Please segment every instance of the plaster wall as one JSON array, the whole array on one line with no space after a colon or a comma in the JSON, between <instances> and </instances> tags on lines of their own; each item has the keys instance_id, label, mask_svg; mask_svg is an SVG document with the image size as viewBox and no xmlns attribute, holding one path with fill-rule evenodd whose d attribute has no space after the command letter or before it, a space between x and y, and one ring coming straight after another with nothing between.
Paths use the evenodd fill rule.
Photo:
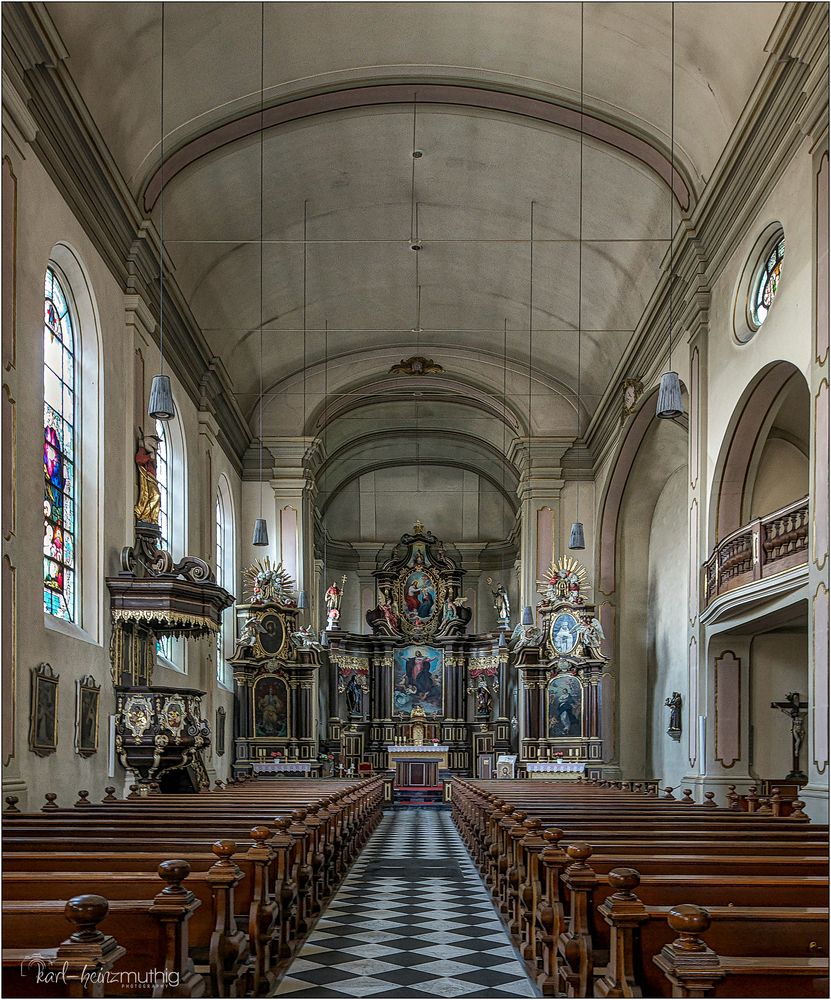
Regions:
<instances>
[{"instance_id":1,"label":"plaster wall","mask_svg":"<svg viewBox=\"0 0 831 1000\"><path fill-rule=\"evenodd\" d=\"M751 508L751 518L762 517L808 494L808 460L805 454L793 444L787 441L771 437L764 445L752 495Z\"/></svg>"},{"instance_id":2,"label":"plaster wall","mask_svg":"<svg viewBox=\"0 0 831 1000\"><path fill-rule=\"evenodd\" d=\"M708 341L708 363L701 379L706 382L707 415L702 466L706 471L707 500L702 507L702 516L706 518L705 536L711 546L715 536L715 502L712 494L719 455L728 440L734 412L745 389L765 366L779 360L789 361L804 374L809 384L812 355L812 262L813 230L812 197L813 182L810 144L807 138L768 194L760 202L733 254L713 284L710 302L710 323ZM761 234L772 222L779 222L785 231L786 249L779 292L766 320L752 339L744 344L738 342L733 331L734 305L738 298L743 302L748 291L745 266Z\"/></svg>"},{"instance_id":3,"label":"plaster wall","mask_svg":"<svg viewBox=\"0 0 831 1000\"><path fill-rule=\"evenodd\" d=\"M39 808L46 791L57 791L59 805L73 805L79 789L89 789L91 801L100 800L108 783L121 787L126 773L116 762L113 775L108 774L109 720L114 708L109 658L109 607L104 577L118 573L121 547L133 541L133 505L135 501L134 432L135 350L141 347L146 366L142 398L146 401L158 356L147 335L127 326L123 292L29 147L4 132L4 149L17 179L16 359L5 380L12 387L15 406L14 469L3 472L14 477L16 521L3 549L17 571L15 608L17 645L15 688L14 753L3 769L4 788L18 795L23 805ZM92 311L78 316L84 355L98 353L99 378L84 384L82 403L85 413L98 406L98 453L81 455L82 536L79 541L82 600L80 625L67 625L43 614L42 597L43 278L55 244L62 244L77 262L77 271L90 292ZM213 530L216 475L224 471L238 505L240 480L219 447L212 447L213 488L205 491L205 464L199 462L199 422L196 408L173 379L173 388L188 453L186 534L180 548L214 561ZM30 671L41 662L49 662L59 676L57 753L42 758L29 751ZM193 643L179 669L158 668L153 682L208 690L203 711L213 727L215 707L222 703L231 719L231 693L216 690L212 642ZM74 751L75 688L77 680L88 674L101 686L98 752L84 759ZM173 490L180 483L181 470L173 469ZM225 776L224 761L220 760L217 775Z\"/></svg>"},{"instance_id":4,"label":"plaster wall","mask_svg":"<svg viewBox=\"0 0 831 1000\"><path fill-rule=\"evenodd\" d=\"M686 657L686 604L688 547L684 530L687 490L686 466L681 466L669 477L655 505L649 534L647 635L650 682L647 694L649 721L648 776L657 777L663 785L678 786L685 772L687 761L685 740L676 742L666 734L669 716L665 701L676 690L686 699L687 674Z\"/></svg>"},{"instance_id":5,"label":"plaster wall","mask_svg":"<svg viewBox=\"0 0 831 1000\"><path fill-rule=\"evenodd\" d=\"M753 735L752 770L758 778L781 779L791 771L792 763L790 719L783 713L770 707L772 701L784 701L786 693L798 691L803 701L807 701L808 669L808 645L805 631L760 634L754 637L751 646L750 675L750 723ZM807 770L807 739L802 747L801 766Z\"/></svg>"}]
</instances>

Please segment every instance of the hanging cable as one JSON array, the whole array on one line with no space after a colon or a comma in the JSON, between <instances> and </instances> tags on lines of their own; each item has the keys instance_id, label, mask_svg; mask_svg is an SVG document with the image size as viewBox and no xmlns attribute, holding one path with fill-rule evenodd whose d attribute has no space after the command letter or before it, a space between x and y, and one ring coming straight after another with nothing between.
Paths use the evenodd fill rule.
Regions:
<instances>
[{"instance_id":1,"label":"hanging cable","mask_svg":"<svg viewBox=\"0 0 831 1000\"><path fill-rule=\"evenodd\" d=\"M671 16L671 44L670 75L671 79L670 122L670 164L671 168L670 189L669 273L668 282L668 369L662 376L659 388L656 412L656 417L672 419L684 414L684 406L679 375L672 370L673 291L674 281L674 201L675 165L674 161L675 101L675 2L670 4Z\"/></svg>"},{"instance_id":2,"label":"hanging cable","mask_svg":"<svg viewBox=\"0 0 831 1000\"><path fill-rule=\"evenodd\" d=\"M261 3L260 101L260 139L259 162L260 175L259 220L259 402L258 409L259 475L259 516L255 521L252 544L256 546L268 546L267 524L263 515L263 497L264 493L263 472L263 400L264 396L263 373L264 303L264 79L264 34L265 4Z\"/></svg>"},{"instance_id":3,"label":"hanging cable","mask_svg":"<svg viewBox=\"0 0 831 1000\"><path fill-rule=\"evenodd\" d=\"M159 199L159 341L160 357L158 374L153 377L148 404L148 415L155 420L165 421L173 418L175 414L170 378L164 374L164 250L164 137L165 77L164 73L165 61L165 5L162 1L160 13L160 173L161 185Z\"/></svg>"},{"instance_id":4,"label":"hanging cable","mask_svg":"<svg viewBox=\"0 0 831 1000\"><path fill-rule=\"evenodd\" d=\"M577 440L579 443L582 427L581 417L582 413L582 255L583 233L583 165L584 143L584 3L580 5L580 123L578 201L579 205L578 224L578 314L577 347ZM579 515L580 481L576 480L575 519L570 529L569 550L579 550L585 548L584 528Z\"/></svg>"}]
</instances>

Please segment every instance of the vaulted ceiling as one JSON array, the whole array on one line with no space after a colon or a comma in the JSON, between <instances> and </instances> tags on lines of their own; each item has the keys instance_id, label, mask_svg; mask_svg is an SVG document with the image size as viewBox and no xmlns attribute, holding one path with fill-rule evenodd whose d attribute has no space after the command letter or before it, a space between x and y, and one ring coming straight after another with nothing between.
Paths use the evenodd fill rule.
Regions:
<instances>
[{"instance_id":1,"label":"vaulted ceiling","mask_svg":"<svg viewBox=\"0 0 831 1000\"><path fill-rule=\"evenodd\" d=\"M330 434L330 452L381 429L434 432L472 436L503 452L506 435L577 436L578 322L583 430L606 387L658 281L670 234L670 202L675 224L700 195L768 57L764 47L782 4L678 3L675 14L675 155L678 171L670 193L670 4L590 3L584 7L584 103L582 169L580 144L581 6L556 3L266 3L264 15L264 126L260 129L260 4L168 3L165 8L164 189L160 169L160 4L52 3L47 6L68 51L70 72L137 201L158 226L164 205L164 236L176 281L217 358L228 368L240 408L256 431L260 338L260 172L262 155L263 363L265 435ZM425 379L389 375L389 368L413 353L433 358L445 371ZM346 478L370 464L373 449L360 447L358 467L343 470ZM416 234L424 249L410 249Z\"/></svg>"}]
</instances>

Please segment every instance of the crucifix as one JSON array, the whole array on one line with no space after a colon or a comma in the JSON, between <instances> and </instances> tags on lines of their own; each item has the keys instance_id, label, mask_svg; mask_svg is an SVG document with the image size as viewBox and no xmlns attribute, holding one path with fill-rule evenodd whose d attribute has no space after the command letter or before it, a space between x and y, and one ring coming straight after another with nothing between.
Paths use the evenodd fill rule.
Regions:
<instances>
[{"instance_id":1,"label":"crucifix","mask_svg":"<svg viewBox=\"0 0 831 1000\"><path fill-rule=\"evenodd\" d=\"M805 737L805 721L809 704L800 700L799 692L790 692L785 696L785 701L771 703L771 707L779 710L791 718L792 756L792 770L785 780L807 782L807 776L800 768L800 753Z\"/></svg>"}]
</instances>

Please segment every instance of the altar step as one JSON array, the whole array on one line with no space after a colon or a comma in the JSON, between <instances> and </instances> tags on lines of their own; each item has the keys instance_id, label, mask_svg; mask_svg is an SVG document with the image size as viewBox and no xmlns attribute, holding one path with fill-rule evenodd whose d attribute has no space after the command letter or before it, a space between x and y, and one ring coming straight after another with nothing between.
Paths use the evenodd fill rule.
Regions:
<instances>
[{"instance_id":1,"label":"altar step","mask_svg":"<svg viewBox=\"0 0 831 1000\"><path fill-rule=\"evenodd\" d=\"M434 786L405 786L395 787L393 793L393 803L395 807L422 806L442 807L443 803L443 784Z\"/></svg>"}]
</instances>

